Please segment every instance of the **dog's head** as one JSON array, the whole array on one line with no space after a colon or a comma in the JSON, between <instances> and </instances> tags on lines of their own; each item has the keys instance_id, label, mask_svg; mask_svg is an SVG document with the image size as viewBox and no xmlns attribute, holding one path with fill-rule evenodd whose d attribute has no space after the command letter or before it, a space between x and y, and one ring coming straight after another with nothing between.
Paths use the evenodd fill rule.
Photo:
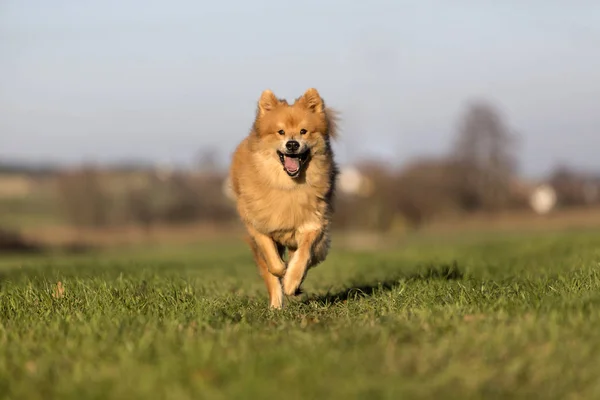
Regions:
<instances>
[{"instance_id":1,"label":"dog's head","mask_svg":"<svg viewBox=\"0 0 600 400\"><path fill-rule=\"evenodd\" d=\"M335 136L335 123L333 111L326 108L323 100L315 88L309 89L291 105L285 100L277 98L271 90L265 90L259 98L254 130L262 146L271 150L273 156L279 158L284 170L290 177L297 178L308 164L311 158L319 154L324 154L329 148L329 138Z\"/></svg>"}]
</instances>

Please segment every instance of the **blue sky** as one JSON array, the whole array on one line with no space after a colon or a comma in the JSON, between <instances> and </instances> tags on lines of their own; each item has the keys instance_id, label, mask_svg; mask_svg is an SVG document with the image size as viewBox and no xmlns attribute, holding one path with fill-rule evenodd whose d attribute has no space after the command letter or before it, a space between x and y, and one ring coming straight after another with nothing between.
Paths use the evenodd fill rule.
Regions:
<instances>
[{"instance_id":1,"label":"blue sky","mask_svg":"<svg viewBox=\"0 0 600 400\"><path fill-rule=\"evenodd\" d=\"M441 1L424 0L406 1L304 0L300 2L233 0L224 2L128 0L79 1L3 0L0 4L0 157L36 161L78 162L85 160L110 161L130 158L188 163L201 147L215 147L224 160L248 131L261 90L269 87L282 97L295 98L309 87L317 87L327 101L343 113L343 137L336 147L343 162L366 156L402 163L421 154L439 154L447 150L467 101L484 97L499 107L510 125L522 134L521 155L523 172L532 175L544 174L557 161L564 160L582 168L600 169L600 19L599 1Z\"/></svg>"}]
</instances>

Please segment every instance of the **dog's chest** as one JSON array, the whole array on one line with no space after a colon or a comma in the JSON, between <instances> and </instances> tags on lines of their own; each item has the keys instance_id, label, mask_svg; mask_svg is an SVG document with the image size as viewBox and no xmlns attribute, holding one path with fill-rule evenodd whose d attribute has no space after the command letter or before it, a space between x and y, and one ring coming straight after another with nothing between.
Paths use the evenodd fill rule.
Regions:
<instances>
[{"instance_id":1,"label":"dog's chest","mask_svg":"<svg viewBox=\"0 0 600 400\"><path fill-rule=\"evenodd\" d=\"M276 232L292 232L303 226L308 224L321 225L321 220L323 216L322 210L323 206L316 193L310 190L294 190L290 191L282 190L277 190L267 194L266 198L256 199L252 212L256 227L258 229L264 233L269 234Z\"/></svg>"}]
</instances>

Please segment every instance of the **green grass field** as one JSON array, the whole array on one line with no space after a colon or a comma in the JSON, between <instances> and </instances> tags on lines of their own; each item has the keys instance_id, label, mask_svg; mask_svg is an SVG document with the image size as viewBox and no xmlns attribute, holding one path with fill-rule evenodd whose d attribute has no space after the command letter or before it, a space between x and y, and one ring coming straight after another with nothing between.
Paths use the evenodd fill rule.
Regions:
<instances>
[{"instance_id":1,"label":"green grass field","mask_svg":"<svg viewBox=\"0 0 600 400\"><path fill-rule=\"evenodd\" d=\"M600 232L577 232L563 234L488 236L458 239L417 238L400 241L395 248L379 252L353 251L334 247L328 260L308 274L303 297L291 301L282 312L268 311L264 287L243 244L209 243L194 246L141 248L73 256L13 256L0 258L0 397L4 399L232 399L284 399L517 398L569 399L600 398ZM59 280L65 291L56 290Z\"/></svg>"}]
</instances>

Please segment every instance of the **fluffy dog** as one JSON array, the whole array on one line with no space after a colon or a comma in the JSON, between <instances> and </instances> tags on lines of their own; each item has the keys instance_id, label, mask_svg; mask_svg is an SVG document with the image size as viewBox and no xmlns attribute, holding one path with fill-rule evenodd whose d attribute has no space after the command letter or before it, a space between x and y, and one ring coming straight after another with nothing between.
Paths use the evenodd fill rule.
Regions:
<instances>
[{"instance_id":1,"label":"fluffy dog","mask_svg":"<svg viewBox=\"0 0 600 400\"><path fill-rule=\"evenodd\" d=\"M295 295L300 293L300 287L306 276L308 270L325 260L330 247L330 225L333 209L332 204L338 170L335 163L330 141L336 134L336 120L334 111L326 107L324 101L316 89L310 88L290 106L286 100L277 98L271 90L265 90L259 100L254 124L249 134L236 148L230 168L230 179L240 218L246 227L248 235L247 240L252 250L255 261L267 287L271 307L278 309L283 307L283 295ZM288 262L283 261L286 250Z\"/></svg>"}]
</instances>

